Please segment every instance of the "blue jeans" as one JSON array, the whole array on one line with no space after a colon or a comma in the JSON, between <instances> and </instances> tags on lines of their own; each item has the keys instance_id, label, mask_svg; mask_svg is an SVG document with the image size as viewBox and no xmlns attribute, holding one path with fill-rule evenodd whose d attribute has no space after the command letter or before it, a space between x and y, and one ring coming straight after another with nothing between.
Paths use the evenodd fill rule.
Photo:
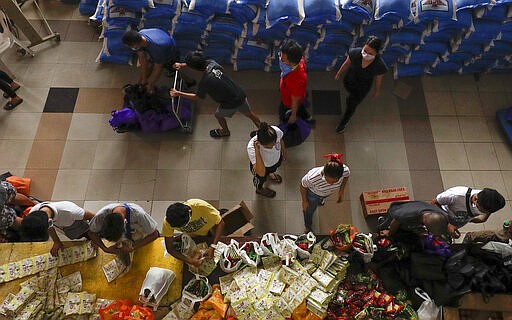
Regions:
<instances>
[{"instance_id":1,"label":"blue jeans","mask_svg":"<svg viewBox=\"0 0 512 320\"><path fill-rule=\"evenodd\" d=\"M310 189L306 189L308 203L309 203L307 211L303 211L304 217L305 227L311 230L313 215L319 204L323 201L324 197L319 196L311 191Z\"/></svg>"}]
</instances>

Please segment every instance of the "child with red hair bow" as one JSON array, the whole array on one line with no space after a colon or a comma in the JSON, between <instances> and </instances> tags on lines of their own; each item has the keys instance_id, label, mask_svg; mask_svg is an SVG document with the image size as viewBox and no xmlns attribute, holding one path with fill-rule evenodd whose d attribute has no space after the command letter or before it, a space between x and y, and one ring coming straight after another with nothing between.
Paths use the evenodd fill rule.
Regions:
<instances>
[{"instance_id":1,"label":"child with red hair bow","mask_svg":"<svg viewBox=\"0 0 512 320\"><path fill-rule=\"evenodd\" d=\"M350 172L349 168L341 160L342 154L326 154L325 157L330 159L324 166L312 168L301 180L300 189L302 200L302 204L305 226L305 233L311 231L313 215L318 205L323 205L326 198L338 190L338 196L337 203L343 202L344 191Z\"/></svg>"}]
</instances>

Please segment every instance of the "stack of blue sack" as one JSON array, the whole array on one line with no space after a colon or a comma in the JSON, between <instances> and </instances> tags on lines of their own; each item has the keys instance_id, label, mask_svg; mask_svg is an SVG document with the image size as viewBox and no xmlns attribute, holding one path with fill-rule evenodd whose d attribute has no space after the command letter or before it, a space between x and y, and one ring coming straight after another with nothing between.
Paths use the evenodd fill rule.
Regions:
<instances>
[{"instance_id":1,"label":"stack of blue sack","mask_svg":"<svg viewBox=\"0 0 512 320\"><path fill-rule=\"evenodd\" d=\"M143 8L142 12L141 29L146 28L158 28L166 31L171 33L173 22L173 18L180 12L177 12L180 7L179 4L180 0L153 0L154 4L153 8L151 7Z\"/></svg>"},{"instance_id":2,"label":"stack of blue sack","mask_svg":"<svg viewBox=\"0 0 512 320\"><path fill-rule=\"evenodd\" d=\"M232 63L231 59L234 51L235 43L242 33L244 28L240 22L231 15L227 14L215 14L214 18L210 20L206 29L208 33L203 40L204 54L221 64L228 65Z\"/></svg>"},{"instance_id":3,"label":"stack of blue sack","mask_svg":"<svg viewBox=\"0 0 512 320\"><path fill-rule=\"evenodd\" d=\"M471 57L465 61L464 66L458 71L464 74L471 73L486 72L493 68L499 59L511 49L510 43L511 39L502 38L502 29L503 21L506 21L509 7L502 3L491 4L483 5L474 10L473 21L474 29L465 33L461 41L461 45L478 45L482 48L478 54Z\"/></svg>"},{"instance_id":4,"label":"stack of blue sack","mask_svg":"<svg viewBox=\"0 0 512 320\"><path fill-rule=\"evenodd\" d=\"M153 6L152 0L105 0L104 7L104 11L102 23L103 31L100 37L104 37L103 46L102 50L98 56L97 61L124 64L131 64L134 53L130 48L123 44L122 37L125 31L129 29L138 29L142 14L142 9L149 6Z\"/></svg>"},{"instance_id":5,"label":"stack of blue sack","mask_svg":"<svg viewBox=\"0 0 512 320\"><path fill-rule=\"evenodd\" d=\"M438 42L442 40L436 37L431 38L435 32L435 26L439 24L450 24L457 20L455 0L420 0L411 5L412 21L405 26L401 31L406 30L411 35L411 41L415 41L412 38L419 34L419 42L416 42L412 45L417 46ZM428 67L438 62L439 57L435 49L437 45L432 45L433 51L418 51L412 52L394 66L394 78L408 76L417 76L423 74Z\"/></svg>"},{"instance_id":6,"label":"stack of blue sack","mask_svg":"<svg viewBox=\"0 0 512 320\"><path fill-rule=\"evenodd\" d=\"M79 11L81 15L85 15L90 16L94 14L98 5L98 0L81 0L79 6Z\"/></svg>"},{"instance_id":7,"label":"stack of blue sack","mask_svg":"<svg viewBox=\"0 0 512 320\"><path fill-rule=\"evenodd\" d=\"M98 23L102 23L105 9L105 4L106 0L98 0L95 11L93 12L89 18L90 20L95 22Z\"/></svg>"},{"instance_id":8,"label":"stack of blue sack","mask_svg":"<svg viewBox=\"0 0 512 320\"><path fill-rule=\"evenodd\" d=\"M172 33L178 47L182 56L191 51L202 50L201 41L205 34L208 21L213 18L214 12L212 9L215 5L210 5L214 0L200 0L187 3L188 2L182 1L180 5L180 14L175 16L173 23L173 29Z\"/></svg>"}]
</instances>

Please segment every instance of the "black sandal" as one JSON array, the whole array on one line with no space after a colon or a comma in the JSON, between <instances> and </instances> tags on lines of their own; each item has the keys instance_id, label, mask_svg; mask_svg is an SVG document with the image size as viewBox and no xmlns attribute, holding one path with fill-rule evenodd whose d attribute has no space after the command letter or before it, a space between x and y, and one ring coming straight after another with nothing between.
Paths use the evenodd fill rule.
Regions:
<instances>
[{"instance_id":1,"label":"black sandal","mask_svg":"<svg viewBox=\"0 0 512 320\"><path fill-rule=\"evenodd\" d=\"M275 191L268 188L259 188L261 189L256 189L256 193L263 196L270 198L274 198L276 196L276 192Z\"/></svg>"},{"instance_id":2,"label":"black sandal","mask_svg":"<svg viewBox=\"0 0 512 320\"><path fill-rule=\"evenodd\" d=\"M221 132L221 129L212 129L214 130L210 130L210 136L214 138L218 138L231 136L230 135L230 133L228 133L226 134Z\"/></svg>"}]
</instances>

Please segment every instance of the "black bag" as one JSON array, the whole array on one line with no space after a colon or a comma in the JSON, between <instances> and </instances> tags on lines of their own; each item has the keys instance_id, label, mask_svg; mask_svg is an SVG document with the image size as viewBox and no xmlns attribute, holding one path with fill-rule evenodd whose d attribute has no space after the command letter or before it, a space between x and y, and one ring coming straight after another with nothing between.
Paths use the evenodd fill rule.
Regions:
<instances>
[{"instance_id":1,"label":"black bag","mask_svg":"<svg viewBox=\"0 0 512 320\"><path fill-rule=\"evenodd\" d=\"M412 277L416 279L427 280L446 280L446 277L443 268L445 260L442 256L422 253L412 252L410 261L411 273Z\"/></svg>"}]
</instances>

